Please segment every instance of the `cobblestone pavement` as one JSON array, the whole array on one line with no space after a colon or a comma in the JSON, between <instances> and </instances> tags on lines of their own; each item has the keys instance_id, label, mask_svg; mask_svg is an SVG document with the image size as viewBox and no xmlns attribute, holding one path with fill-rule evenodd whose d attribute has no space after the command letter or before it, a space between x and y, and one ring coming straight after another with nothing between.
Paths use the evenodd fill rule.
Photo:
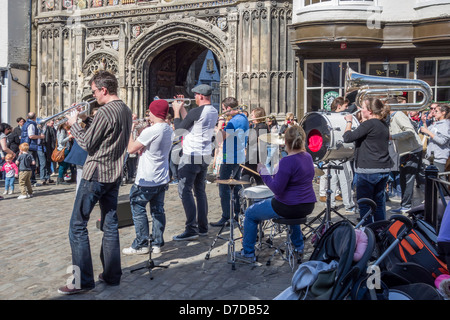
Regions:
<instances>
[{"instance_id":1,"label":"cobblestone pavement","mask_svg":"<svg viewBox=\"0 0 450 320\"><path fill-rule=\"evenodd\" d=\"M165 236L166 243L160 254L152 254L155 264L169 265L166 269L158 268L152 269L153 281L146 268L131 273L132 270L145 266L149 255L129 256L122 255L121 259L123 274L120 286L110 286L97 281L95 289L83 294L71 296L61 296L56 290L65 284L70 275L67 270L71 263L71 254L68 236L68 227L75 194L75 185L53 185L34 187L34 198L18 201L19 189L17 184L15 195L7 195L0 202L0 300L159 300L271 300L290 285L293 273L288 263L277 256L269 267L265 263L275 249L265 246L258 252L259 256L257 266L236 263L236 270L232 270L231 265L228 261L228 241L219 238L208 261L205 257L219 229L211 227L207 236L194 241L184 242L173 241L171 237L184 231L185 215L175 186L171 185L166 195L165 206L167 221ZM100 214L97 207L93 212L88 226L95 276L102 272L99 256L102 232L95 226ZM207 187L209 206L209 221L217 221L220 217L220 205L217 183L209 183ZM134 226L120 228L120 238L121 248L130 246L135 236ZM127 200L131 183L120 188L120 201ZM312 218L324 209L324 203L318 201ZM312 244L307 240L305 259L312 253ZM414 201L420 204L423 194L419 188ZM356 215L344 215L355 222ZM241 243L239 239L236 243L236 249L240 251ZM229 229L223 232L223 237L228 237ZM0 190L3 191L4 181L0 181ZM388 209L399 204L388 203ZM342 207L338 212L345 213ZM319 184L314 183L316 190ZM333 214L333 219L339 218Z\"/></svg>"}]
</instances>

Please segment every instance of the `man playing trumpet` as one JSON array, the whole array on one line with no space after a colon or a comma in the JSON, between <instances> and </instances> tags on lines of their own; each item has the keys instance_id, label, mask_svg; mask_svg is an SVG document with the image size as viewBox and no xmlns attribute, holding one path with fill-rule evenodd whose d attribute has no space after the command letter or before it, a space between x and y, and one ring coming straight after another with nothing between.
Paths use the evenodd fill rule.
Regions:
<instances>
[{"instance_id":1,"label":"man playing trumpet","mask_svg":"<svg viewBox=\"0 0 450 320\"><path fill-rule=\"evenodd\" d=\"M72 251L72 262L74 273L71 281L57 291L62 294L74 294L93 289L95 285L87 226L90 216L95 204L99 201L101 212L101 223L100 228L103 232L102 246L100 256L104 271L99 275L99 279L111 285L119 285L122 273L121 267L117 209L118 192L120 186L125 154L131 132L132 120L132 114L130 108L117 96L118 82L114 75L106 71L99 71L93 75L90 81L92 92L98 103L101 106L93 118L87 118L87 114L82 116L87 123L84 129L78 122L79 111L76 110L67 116L72 134L80 146L89 153L83 167L83 173L80 185L77 191L69 227L69 238Z\"/></svg>"}]
</instances>

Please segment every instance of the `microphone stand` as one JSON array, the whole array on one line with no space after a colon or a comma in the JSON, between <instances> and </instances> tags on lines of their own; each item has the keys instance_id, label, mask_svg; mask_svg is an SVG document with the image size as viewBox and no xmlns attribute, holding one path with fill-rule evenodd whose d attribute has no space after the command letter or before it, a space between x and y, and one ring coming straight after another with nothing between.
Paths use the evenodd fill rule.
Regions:
<instances>
[{"instance_id":1,"label":"microphone stand","mask_svg":"<svg viewBox=\"0 0 450 320\"><path fill-rule=\"evenodd\" d=\"M144 269L148 269L150 278L150 280L153 280L152 270L155 268L167 268L170 266L164 265L159 265L155 264L152 258L152 247L153 237L154 236L150 235L148 240L149 254L149 258L145 266L129 271L132 273L136 271Z\"/></svg>"}]
</instances>

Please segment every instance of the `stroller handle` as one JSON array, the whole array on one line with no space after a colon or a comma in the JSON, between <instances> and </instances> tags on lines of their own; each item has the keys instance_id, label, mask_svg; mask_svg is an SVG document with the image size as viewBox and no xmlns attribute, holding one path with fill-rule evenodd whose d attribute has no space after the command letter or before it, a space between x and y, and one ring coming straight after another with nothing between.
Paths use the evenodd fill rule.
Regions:
<instances>
[{"instance_id":1,"label":"stroller handle","mask_svg":"<svg viewBox=\"0 0 450 320\"><path fill-rule=\"evenodd\" d=\"M406 234L410 232L413 227L412 221L408 218L402 215L392 215L389 220L394 221L394 220L398 220L404 223L405 225L405 231L407 231L402 233L405 234Z\"/></svg>"}]
</instances>

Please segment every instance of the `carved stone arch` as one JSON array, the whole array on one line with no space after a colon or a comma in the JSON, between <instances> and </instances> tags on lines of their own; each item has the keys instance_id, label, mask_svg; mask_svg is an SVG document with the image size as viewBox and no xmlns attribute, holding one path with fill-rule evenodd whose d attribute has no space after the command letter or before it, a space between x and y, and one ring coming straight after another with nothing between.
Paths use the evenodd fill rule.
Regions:
<instances>
[{"instance_id":1,"label":"carved stone arch","mask_svg":"<svg viewBox=\"0 0 450 320\"><path fill-rule=\"evenodd\" d=\"M128 104L133 106L133 108L142 108L149 100L149 94L146 86L148 83L150 65L161 53L170 48L183 43L189 42L203 47L210 50L214 54L218 61L221 77L220 82L221 94L224 95L228 93L228 89L230 85L230 76L227 74L228 66L232 64L233 50L230 50L229 38L226 33L217 27L203 20L194 17L182 18L178 18L175 20L159 20L151 27L146 29L129 49L125 58L126 63L125 70L125 82L128 92L127 94Z\"/></svg>"},{"instance_id":2,"label":"carved stone arch","mask_svg":"<svg viewBox=\"0 0 450 320\"><path fill-rule=\"evenodd\" d=\"M90 78L92 74L99 70L106 70L110 71L114 74L118 74L119 69L118 58L117 52L110 50L97 50L87 56L83 64L83 74L85 79Z\"/></svg>"},{"instance_id":3,"label":"carved stone arch","mask_svg":"<svg viewBox=\"0 0 450 320\"><path fill-rule=\"evenodd\" d=\"M83 85L83 92L90 92L89 81L92 76L96 71L103 70L111 71L114 74L118 76L119 71L118 56L117 52L110 50L99 50L94 52L87 56L84 63L82 68L84 84Z\"/></svg>"}]
</instances>

